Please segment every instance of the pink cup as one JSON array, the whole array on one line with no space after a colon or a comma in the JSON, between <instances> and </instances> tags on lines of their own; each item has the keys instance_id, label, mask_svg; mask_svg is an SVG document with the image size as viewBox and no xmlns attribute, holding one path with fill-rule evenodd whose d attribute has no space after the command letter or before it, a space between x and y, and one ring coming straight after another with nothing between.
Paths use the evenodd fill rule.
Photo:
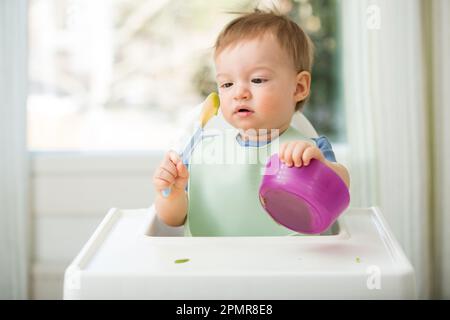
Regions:
<instances>
[{"instance_id":1,"label":"pink cup","mask_svg":"<svg viewBox=\"0 0 450 320\"><path fill-rule=\"evenodd\" d=\"M278 154L273 154L266 165L266 173L263 178L259 190L260 201L264 208L276 222L296 232L307 234L318 234L327 230L336 220L341 213L348 207L350 199L349 191L344 182L334 171L320 161L312 159L308 166L296 167L289 167L280 161ZM274 167L279 168L276 174L267 174L272 171Z\"/></svg>"}]
</instances>

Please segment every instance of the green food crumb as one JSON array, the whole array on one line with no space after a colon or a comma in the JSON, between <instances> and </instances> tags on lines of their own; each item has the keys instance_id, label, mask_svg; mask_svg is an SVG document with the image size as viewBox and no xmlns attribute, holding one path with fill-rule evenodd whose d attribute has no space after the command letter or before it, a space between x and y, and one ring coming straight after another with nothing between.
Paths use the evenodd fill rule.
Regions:
<instances>
[{"instance_id":1,"label":"green food crumb","mask_svg":"<svg viewBox=\"0 0 450 320\"><path fill-rule=\"evenodd\" d=\"M356 262L358 263L362 262L361 261L359 257L356 257Z\"/></svg>"},{"instance_id":2,"label":"green food crumb","mask_svg":"<svg viewBox=\"0 0 450 320\"><path fill-rule=\"evenodd\" d=\"M180 264L181 263L185 263L189 261L191 259L179 259L174 261L176 262L174 263Z\"/></svg>"}]
</instances>

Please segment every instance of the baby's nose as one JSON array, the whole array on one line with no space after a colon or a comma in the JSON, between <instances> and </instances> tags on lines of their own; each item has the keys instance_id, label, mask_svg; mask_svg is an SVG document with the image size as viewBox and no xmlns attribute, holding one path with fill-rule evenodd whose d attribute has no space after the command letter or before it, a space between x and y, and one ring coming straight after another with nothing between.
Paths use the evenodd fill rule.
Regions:
<instances>
[{"instance_id":1,"label":"baby's nose","mask_svg":"<svg viewBox=\"0 0 450 320\"><path fill-rule=\"evenodd\" d=\"M236 85L235 89L234 98L237 100L247 99L249 98L251 94L249 90L246 86L242 85Z\"/></svg>"}]
</instances>

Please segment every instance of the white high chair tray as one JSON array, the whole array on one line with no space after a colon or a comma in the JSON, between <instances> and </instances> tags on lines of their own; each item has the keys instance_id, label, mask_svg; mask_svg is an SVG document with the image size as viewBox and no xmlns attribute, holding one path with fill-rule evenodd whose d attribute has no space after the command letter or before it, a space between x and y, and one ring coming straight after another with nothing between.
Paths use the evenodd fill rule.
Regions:
<instances>
[{"instance_id":1,"label":"white high chair tray","mask_svg":"<svg viewBox=\"0 0 450 320\"><path fill-rule=\"evenodd\" d=\"M387 225L378 208L350 208L338 220L339 228L328 235L310 236L260 237L181 237L183 227L175 228L164 226L158 221L153 206L149 209L125 210L112 208L65 273L64 299L293 299L416 299L414 270ZM183 263L175 263L181 259L190 259Z\"/></svg>"}]
</instances>

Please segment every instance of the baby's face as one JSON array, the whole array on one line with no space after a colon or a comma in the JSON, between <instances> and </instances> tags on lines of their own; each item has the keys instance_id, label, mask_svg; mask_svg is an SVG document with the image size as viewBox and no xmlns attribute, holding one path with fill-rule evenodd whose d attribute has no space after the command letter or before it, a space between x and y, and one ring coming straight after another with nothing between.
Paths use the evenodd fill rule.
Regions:
<instances>
[{"instance_id":1,"label":"baby's face","mask_svg":"<svg viewBox=\"0 0 450 320\"><path fill-rule=\"evenodd\" d=\"M225 48L215 59L216 71L216 78L218 85L222 112L226 120L234 127L242 130L255 129L277 129L281 132L288 128L295 109L298 98L295 93L297 88L297 73L291 58L279 45L274 37L270 34L251 40L242 40L234 46Z\"/></svg>"}]
</instances>

